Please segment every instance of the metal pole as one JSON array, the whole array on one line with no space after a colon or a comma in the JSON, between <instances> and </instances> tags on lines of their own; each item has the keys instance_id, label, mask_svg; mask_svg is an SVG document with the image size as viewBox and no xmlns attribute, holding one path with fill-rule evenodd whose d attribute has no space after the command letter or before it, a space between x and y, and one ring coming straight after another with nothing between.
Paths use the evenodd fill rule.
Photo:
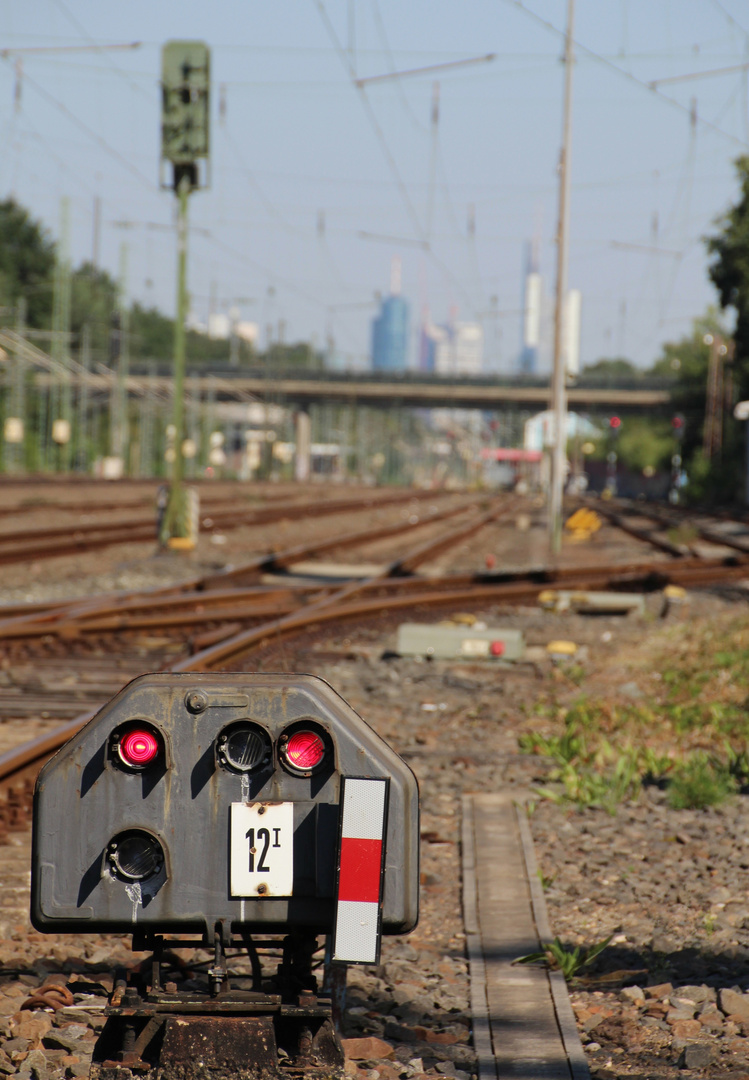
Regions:
<instances>
[{"instance_id":1,"label":"metal pole","mask_svg":"<svg viewBox=\"0 0 749 1080\"><path fill-rule=\"evenodd\" d=\"M175 429L174 454L171 470L169 497L160 539L164 545L170 537L187 536L187 526L183 486L184 468L182 445L184 438L184 383L186 352L186 337L185 326L187 311L187 289L186 285L188 220L188 198L191 187L189 176L183 174L177 187L178 203L177 241L178 255L178 273L177 308L174 337L174 383L173 424Z\"/></svg>"},{"instance_id":2,"label":"metal pole","mask_svg":"<svg viewBox=\"0 0 749 1080\"><path fill-rule=\"evenodd\" d=\"M118 439L119 445L118 455L122 458L123 477L129 474L129 461L130 443L128 397L129 359L129 311L127 302L128 244L124 241L120 247L120 259L118 293L119 327L119 351L117 377L117 394L118 398L117 419L119 427Z\"/></svg>"},{"instance_id":3,"label":"metal pole","mask_svg":"<svg viewBox=\"0 0 749 1080\"><path fill-rule=\"evenodd\" d=\"M26 461L26 451L29 423L26 413L26 360L22 350L18 350L15 355L13 369L14 383L13 381L12 415L20 419L22 426L21 439L19 443L12 445L11 461L21 472L25 471ZM24 336L26 329L27 305L26 296L21 296L18 301L16 311L16 332L20 337Z\"/></svg>"},{"instance_id":4,"label":"metal pole","mask_svg":"<svg viewBox=\"0 0 749 1080\"><path fill-rule=\"evenodd\" d=\"M563 135L560 157L559 214L557 241L557 263L552 398L555 427L549 509L550 548L553 554L560 553L562 534L562 501L566 455L566 426L567 410L565 358L563 354L563 324L567 285L569 216L573 50L574 0L568 0L568 10L564 60L565 68Z\"/></svg>"},{"instance_id":5,"label":"metal pole","mask_svg":"<svg viewBox=\"0 0 749 1080\"><path fill-rule=\"evenodd\" d=\"M88 471L90 446L89 441L89 404L90 390L88 381L85 376L79 387L78 408L78 418L76 436L76 451L75 464L77 468ZM82 330L79 351L79 362L86 376L89 372L91 364L90 329L89 323L84 323Z\"/></svg>"}]
</instances>

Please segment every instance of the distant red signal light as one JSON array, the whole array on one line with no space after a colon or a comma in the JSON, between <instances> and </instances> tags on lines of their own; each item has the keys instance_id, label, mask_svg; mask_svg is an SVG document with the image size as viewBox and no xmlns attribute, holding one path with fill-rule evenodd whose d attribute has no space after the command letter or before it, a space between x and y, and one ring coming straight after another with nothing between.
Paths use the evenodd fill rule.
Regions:
<instances>
[{"instance_id":1,"label":"distant red signal light","mask_svg":"<svg viewBox=\"0 0 749 1080\"><path fill-rule=\"evenodd\" d=\"M684 419L678 416L674 416L672 420L672 427L677 430L683 428L684 424Z\"/></svg>"},{"instance_id":2,"label":"distant red signal light","mask_svg":"<svg viewBox=\"0 0 749 1080\"><path fill-rule=\"evenodd\" d=\"M614 416L609 419L609 427L615 430L621 427L621 420L619 416Z\"/></svg>"}]
</instances>

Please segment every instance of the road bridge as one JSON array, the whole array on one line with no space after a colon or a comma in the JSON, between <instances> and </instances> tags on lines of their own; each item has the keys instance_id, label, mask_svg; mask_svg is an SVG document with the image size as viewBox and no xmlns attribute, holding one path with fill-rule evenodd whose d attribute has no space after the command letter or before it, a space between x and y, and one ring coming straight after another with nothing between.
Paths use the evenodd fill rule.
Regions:
<instances>
[{"instance_id":1,"label":"road bridge","mask_svg":"<svg viewBox=\"0 0 749 1080\"><path fill-rule=\"evenodd\" d=\"M551 392L549 379L512 378L496 376L464 377L426 375L421 373L348 373L317 371L202 368L188 372L188 385L202 396L211 389L218 400L252 397L302 408L314 403L331 403L384 408L402 407L498 410L510 408L524 408L537 412L549 407ZM629 413L670 407L673 382L665 379L643 379L608 382L581 379L567 391L570 409ZM163 392L170 380L169 369L161 366L155 371L133 365L133 378L139 385Z\"/></svg>"}]
</instances>

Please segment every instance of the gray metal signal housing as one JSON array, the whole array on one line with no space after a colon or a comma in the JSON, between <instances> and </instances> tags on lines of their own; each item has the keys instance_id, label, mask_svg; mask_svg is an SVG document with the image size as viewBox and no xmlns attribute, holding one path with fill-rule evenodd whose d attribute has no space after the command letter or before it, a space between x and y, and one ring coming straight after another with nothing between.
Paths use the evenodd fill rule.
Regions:
<instances>
[{"instance_id":1,"label":"gray metal signal housing","mask_svg":"<svg viewBox=\"0 0 749 1080\"><path fill-rule=\"evenodd\" d=\"M311 675L233 674L149 674L132 681L44 766L37 781L34 806L31 918L36 929L49 932L204 932L211 941L219 923L223 933L305 931L329 934L334 922L341 776L390 778L381 931L394 935L414 929L418 915L419 806L417 781L407 764L322 680ZM230 877L230 804L257 804L293 803L293 887L291 896L232 896ZM221 754L221 735L228 725L247 719L268 735L269 752L262 767L252 772L232 771ZM137 773L124 769L113 752L113 736L131 723L150 726L164 743L158 765ZM282 761L283 734L299 721L315 725L327 744L325 766L310 775L297 774ZM164 856L147 878L135 881L121 875L112 857L112 840L130 830L153 837Z\"/></svg>"}]
</instances>

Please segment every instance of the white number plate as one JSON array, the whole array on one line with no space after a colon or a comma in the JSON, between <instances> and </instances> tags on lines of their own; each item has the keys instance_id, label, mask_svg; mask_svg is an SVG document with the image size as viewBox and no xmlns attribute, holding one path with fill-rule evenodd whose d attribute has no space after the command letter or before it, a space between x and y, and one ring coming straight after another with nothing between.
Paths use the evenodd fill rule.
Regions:
<instances>
[{"instance_id":1,"label":"white number plate","mask_svg":"<svg viewBox=\"0 0 749 1080\"><path fill-rule=\"evenodd\" d=\"M490 644L489 640L483 639L463 639L461 643L461 650L462 654L468 656L485 657L489 655L490 648Z\"/></svg>"},{"instance_id":2,"label":"white number plate","mask_svg":"<svg viewBox=\"0 0 749 1080\"><path fill-rule=\"evenodd\" d=\"M293 885L293 802L279 803L231 803L230 808L230 891L232 896L254 898L291 896Z\"/></svg>"}]
</instances>

